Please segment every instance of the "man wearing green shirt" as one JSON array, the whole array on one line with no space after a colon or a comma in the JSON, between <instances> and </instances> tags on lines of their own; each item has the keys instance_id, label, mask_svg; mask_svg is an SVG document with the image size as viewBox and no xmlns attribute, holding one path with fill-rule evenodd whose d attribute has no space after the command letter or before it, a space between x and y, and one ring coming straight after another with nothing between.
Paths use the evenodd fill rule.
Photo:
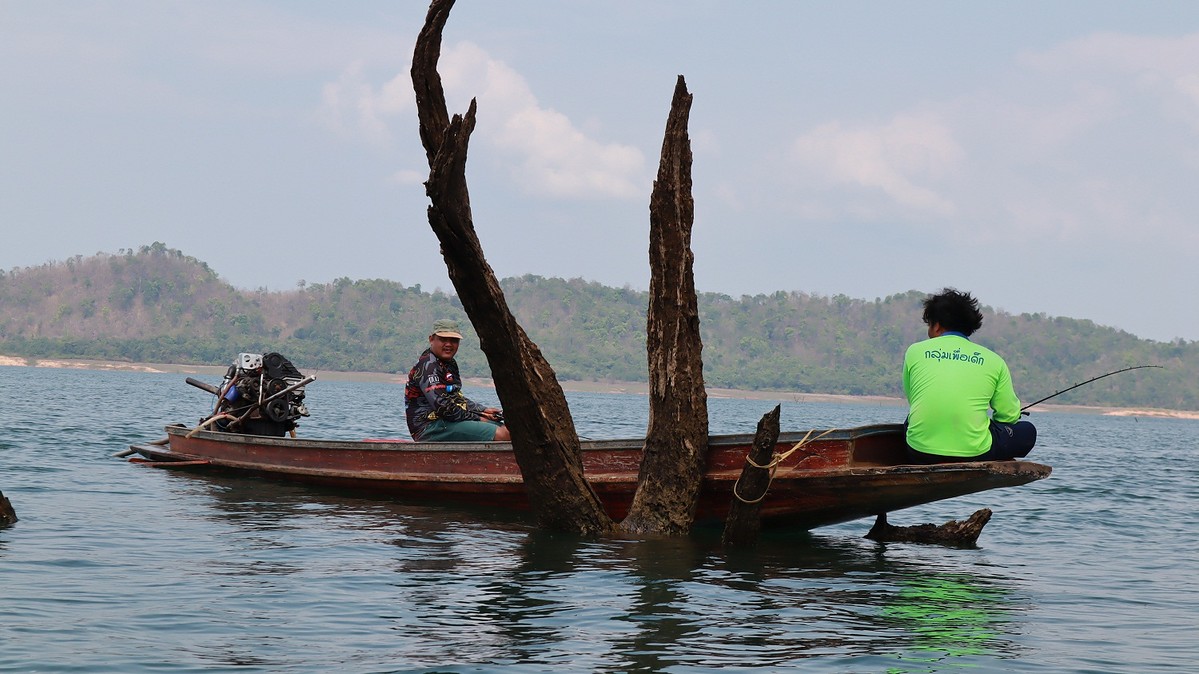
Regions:
<instances>
[{"instance_id":1,"label":"man wearing green shirt","mask_svg":"<svg viewBox=\"0 0 1199 674\"><path fill-rule=\"evenodd\" d=\"M1008 366L998 354L969 340L970 336L981 327L983 318L976 299L969 294L948 288L924 300L923 320L928 326L928 339L911 345L905 354L902 384L910 407L906 427L909 460L922 464L965 461L1007 460L1027 456L1036 442L1036 429L1029 421L1021 420L1020 402L1014 391Z\"/></svg>"}]
</instances>

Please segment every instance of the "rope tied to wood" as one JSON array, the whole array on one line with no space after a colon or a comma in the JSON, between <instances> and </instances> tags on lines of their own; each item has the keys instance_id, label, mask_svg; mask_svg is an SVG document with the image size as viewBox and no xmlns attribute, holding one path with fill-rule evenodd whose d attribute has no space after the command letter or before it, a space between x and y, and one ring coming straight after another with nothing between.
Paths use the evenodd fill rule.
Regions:
<instances>
[{"instance_id":1,"label":"rope tied to wood","mask_svg":"<svg viewBox=\"0 0 1199 674\"><path fill-rule=\"evenodd\" d=\"M230 419L235 422L240 421L240 418L227 413L225 414L217 414L210 417L199 424L188 433L185 437L189 439L198 431L205 430L216 422L223 419Z\"/></svg>"},{"instance_id":2,"label":"rope tied to wood","mask_svg":"<svg viewBox=\"0 0 1199 674\"><path fill-rule=\"evenodd\" d=\"M795 452L805 446L822 438L839 429L829 429L812 438L813 430L809 430L800 441L787 451L773 454L771 459L766 465L761 465L754 461L751 455L748 451L745 459L748 464L755 468L769 471L768 481L766 487L758 498L751 500L745 498L739 493L740 475L732 489L734 497L743 503L751 505L761 502L765 497L777 471L778 466Z\"/></svg>"}]
</instances>

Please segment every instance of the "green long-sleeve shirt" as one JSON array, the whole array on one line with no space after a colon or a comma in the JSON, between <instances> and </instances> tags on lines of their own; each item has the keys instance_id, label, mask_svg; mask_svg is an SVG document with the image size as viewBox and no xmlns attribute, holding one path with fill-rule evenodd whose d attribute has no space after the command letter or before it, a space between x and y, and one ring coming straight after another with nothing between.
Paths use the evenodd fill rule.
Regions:
<instances>
[{"instance_id":1,"label":"green long-sleeve shirt","mask_svg":"<svg viewBox=\"0 0 1199 674\"><path fill-rule=\"evenodd\" d=\"M1020 403L1014 391L1008 366L999 355L957 334L946 334L910 345L904 359L903 384L909 407L907 442L915 450L935 455L968 457L981 455L991 448L988 410L993 410L993 419L1005 423L1014 423L1020 419Z\"/></svg>"}]
</instances>

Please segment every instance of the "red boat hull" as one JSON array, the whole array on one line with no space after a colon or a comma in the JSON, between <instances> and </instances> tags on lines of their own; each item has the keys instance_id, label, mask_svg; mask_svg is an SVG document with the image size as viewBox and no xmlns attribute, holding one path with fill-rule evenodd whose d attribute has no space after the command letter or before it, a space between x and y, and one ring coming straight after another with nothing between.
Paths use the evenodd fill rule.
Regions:
<instances>
[{"instance_id":1,"label":"red boat hull","mask_svg":"<svg viewBox=\"0 0 1199 674\"><path fill-rule=\"evenodd\" d=\"M452 502L520 510L529 508L519 467L508 443L418 443L403 441L349 441L279 438L193 430L180 426L168 426L168 445L135 445L130 447L154 465L199 470L229 470L381 493L415 502ZM1049 476L1051 467L1026 461L980 462L918 466L905 464L902 428L894 424L831 431L802 445L779 464L760 512L764 524L808 529L852 520L989 489L1021 485ZM584 473L614 520L626 516L635 490L643 440L583 441ZM724 519L753 438L748 435L711 437L708 461L697 509L697 521ZM787 433L781 436L775 453L785 453L805 438L804 434Z\"/></svg>"}]
</instances>

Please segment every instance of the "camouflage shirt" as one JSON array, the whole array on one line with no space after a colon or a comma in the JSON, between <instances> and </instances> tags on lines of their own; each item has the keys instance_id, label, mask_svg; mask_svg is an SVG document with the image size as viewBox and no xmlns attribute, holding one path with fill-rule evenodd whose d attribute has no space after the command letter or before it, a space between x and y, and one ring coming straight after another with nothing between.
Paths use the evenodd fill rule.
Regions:
<instances>
[{"instance_id":1,"label":"camouflage shirt","mask_svg":"<svg viewBox=\"0 0 1199 674\"><path fill-rule=\"evenodd\" d=\"M472 401L464 396L458 366L455 360L443 361L435 356L430 349L426 349L410 371L405 391L406 418L409 430L414 440L420 440L427 425L436 419L452 422L474 420L479 420L486 406Z\"/></svg>"}]
</instances>

